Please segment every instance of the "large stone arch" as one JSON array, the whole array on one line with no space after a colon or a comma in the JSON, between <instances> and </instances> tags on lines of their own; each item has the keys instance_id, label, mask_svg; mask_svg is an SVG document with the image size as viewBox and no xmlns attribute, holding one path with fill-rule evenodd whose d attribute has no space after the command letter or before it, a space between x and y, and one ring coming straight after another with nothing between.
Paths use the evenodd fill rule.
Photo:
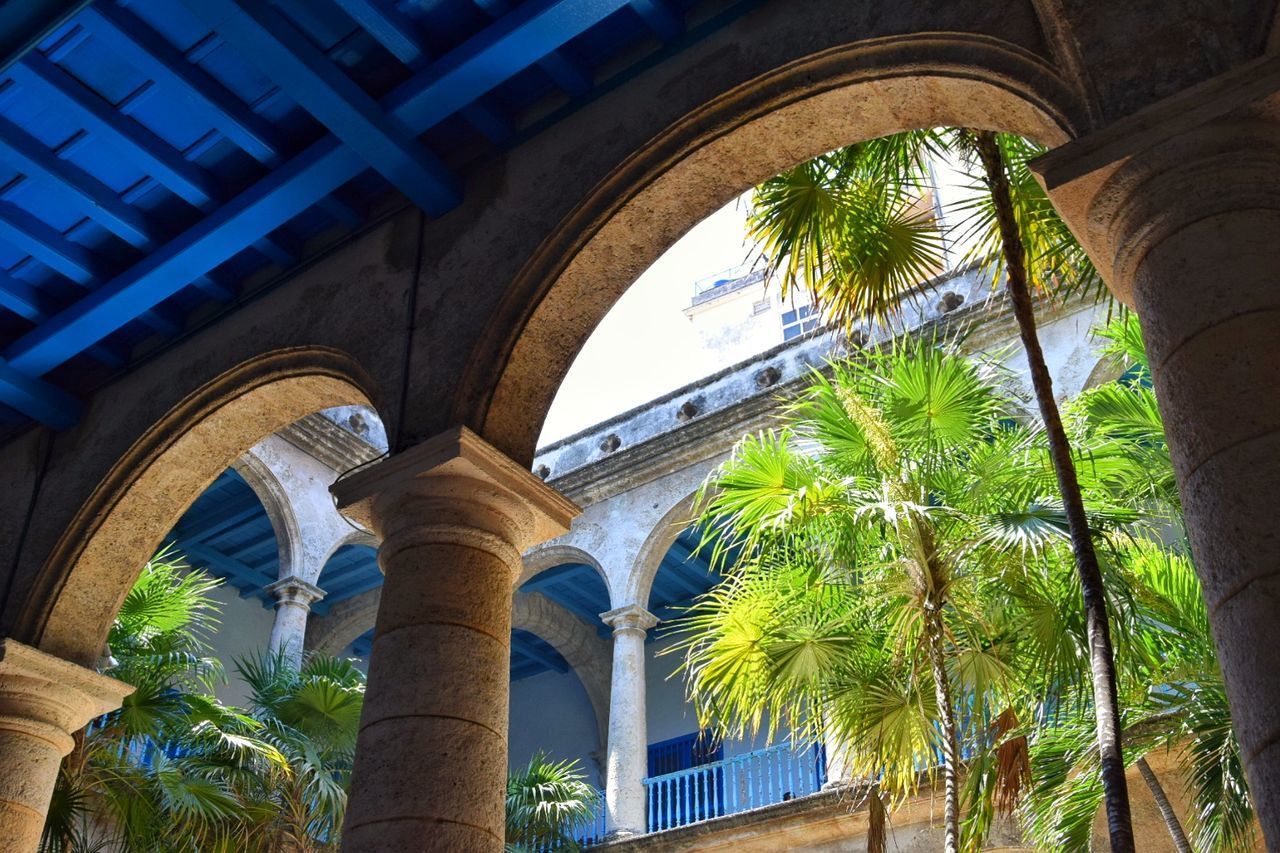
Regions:
<instances>
[{"instance_id":1,"label":"large stone arch","mask_svg":"<svg viewBox=\"0 0 1280 853\"><path fill-rule=\"evenodd\" d=\"M14 636L51 654L83 664L92 664L101 654L112 619L138 573L185 510L213 480L261 439L303 416L337 405L370 405L372 382L353 359L336 349L299 347L265 353L222 373L182 399L141 435L110 469L77 512L42 565L26 610L19 615Z\"/></svg>"},{"instance_id":2,"label":"large stone arch","mask_svg":"<svg viewBox=\"0 0 1280 853\"><path fill-rule=\"evenodd\" d=\"M1072 88L1040 57L1013 44L985 35L942 32L885 37L839 46L796 60L714 97L667 128L618 165L580 200L519 271L473 355L459 393L455 420L478 424L486 439L517 458L530 458L543 417L566 371L591 332L632 281L690 228L741 192L797 162L852 142L915 128L946 125L990 128L1019 133L1052 147L1069 140L1084 123L1084 110Z\"/></svg>"}]
</instances>

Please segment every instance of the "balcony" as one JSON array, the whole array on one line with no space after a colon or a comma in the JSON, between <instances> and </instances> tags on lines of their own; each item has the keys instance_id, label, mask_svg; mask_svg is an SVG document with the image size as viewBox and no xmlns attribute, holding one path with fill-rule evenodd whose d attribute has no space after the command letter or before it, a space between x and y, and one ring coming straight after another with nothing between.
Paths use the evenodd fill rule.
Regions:
<instances>
[{"instance_id":1,"label":"balcony","mask_svg":"<svg viewBox=\"0 0 1280 853\"><path fill-rule=\"evenodd\" d=\"M820 791L826 780L825 754L820 747L795 748L785 743L645 780L648 807L647 828L649 832L658 832L779 803Z\"/></svg>"}]
</instances>

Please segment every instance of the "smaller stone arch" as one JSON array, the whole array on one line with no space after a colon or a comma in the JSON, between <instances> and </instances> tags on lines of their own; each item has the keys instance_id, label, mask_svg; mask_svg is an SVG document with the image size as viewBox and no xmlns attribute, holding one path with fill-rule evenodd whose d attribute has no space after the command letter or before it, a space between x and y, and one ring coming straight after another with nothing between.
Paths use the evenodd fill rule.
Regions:
<instances>
[{"instance_id":1,"label":"smaller stone arch","mask_svg":"<svg viewBox=\"0 0 1280 853\"><path fill-rule=\"evenodd\" d=\"M251 450L236 460L231 467L248 485L258 499L267 515L276 538L280 576L285 577L292 573L285 568L295 564L298 547L302 540L301 528L294 512L291 498L286 487L267 464Z\"/></svg>"},{"instance_id":2,"label":"smaller stone arch","mask_svg":"<svg viewBox=\"0 0 1280 853\"><path fill-rule=\"evenodd\" d=\"M312 615L308 622L305 641L307 651L331 655L339 655L360 637L375 626L382 590L380 586L331 606L326 615Z\"/></svg>"},{"instance_id":3,"label":"smaller stone arch","mask_svg":"<svg viewBox=\"0 0 1280 853\"><path fill-rule=\"evenodd\" d=\"M613 592L608 576L601 564L595 557L581 548L562 541L565 537L534 547L523 555L521 574L515 582L515 588L519 588L542 572L565 564L582 564L590 566L599 574L612 601Z\"/></svg>"},{"instance_id":4,"label":"smaller stone arch","mask_svg":"<svg viewBox=\"0 0 1280 853\"><path fill-rule=\"evenodd\" d=\"M553 647L566 661L584 687L595 713L601 748L605 747L608 728L612 671L612 644L600 637L593 627L569 610L540 592L528 593L516 593L513 599L512 630L523 630L535 635Z\"/></svg>"},{"instance_id":5,"label":"smaller stone arch","mask_svg":"<svg viewBox=\"0 0 1280 853\"><path fill-rule=\"evenodd\" d=\"M613 599L614 608L632 604L647 607L654 580L666 554L681 532L688 526L694 515L697 492L693 491L682 498L663 515L645 539L637 553L621 600Z\"/></svg>"}]
</instances>

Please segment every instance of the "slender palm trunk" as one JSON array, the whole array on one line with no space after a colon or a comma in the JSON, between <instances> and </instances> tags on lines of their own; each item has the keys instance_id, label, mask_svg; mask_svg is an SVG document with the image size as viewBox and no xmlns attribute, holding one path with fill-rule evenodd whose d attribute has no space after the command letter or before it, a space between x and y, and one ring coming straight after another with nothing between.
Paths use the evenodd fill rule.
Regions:
<instances>
[{"instance_id":1,"label":"slender palm trunk","mask_svg":"<svg viewBox=\"0 0 1280 853\"><path fill-rule=\"evenodd\" d=\"M1096 725L1111 847L1113 853L1133 853L1135 848L1121 743L1114 657L1106 608L1105 588L1089 528L1071 449L1053 393L1052 382L1038 337L1033 305L1026 274L1025 252L1014 213L1005 164L994 132L976 131L977 148L993 200L1002 239L1007 287L1027 358L1035 394L1046 430L1053 463L1063 501L1085 607Z\"/></svg>"},{"instance_id":2,"label":"slender palm trunk","mask_svg":"<svg viewBox=\"0 0 1280 853\"><path fill-rule=\"evenodd\" d=\"M1163 818L1178 853L1193 853L1193 849L1159 779L1144 758L1140 758L1135 762L1139 771L1143 777Z\"/></svg>"},{"instance_id":3,"label":"slender palm trunk","mask_svg":"<svg viewBox=\"0 0 1280 853\"><path fill-rule=\"evenodd\" d=\"M942 737L945 791L944 796L944 853L959 853L959 782L958 771L959 753L957 731L951 688L945 662L945 636L940 603L934 595L926 596L923 626L934 685Z\"/></svg>"}]
</instances>

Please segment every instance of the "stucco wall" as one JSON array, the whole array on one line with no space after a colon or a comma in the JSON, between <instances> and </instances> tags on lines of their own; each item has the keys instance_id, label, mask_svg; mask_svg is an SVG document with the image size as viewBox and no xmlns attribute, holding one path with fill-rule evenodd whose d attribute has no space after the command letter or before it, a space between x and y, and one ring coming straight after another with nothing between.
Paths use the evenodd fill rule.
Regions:
<instances>
[{"instance_id":1,"label":"stucco wall","mask_svg":"<svg viewBox=\"0 0 1280 853\"><path fill-rule=\"evenodd\" d=\"M267 648L274 617L274 610L263 607L258 598L242 599L235 588L225 584L216 590L212 597L221 605L220 623L217 631L209 640L213 656L221 660L227 671L228 682L215 690L215 694L224 703L242 706L247 702L247 688L235 672L235 659L256 655Z\"/></svg>"},{"instance_id":2,"label":"stucco wall","mask_svg":"<svg viewBox=\"0 0 1280 853\"><path fill-rule=\"evenodd\" d=\"M522 767L537 751L542 750L555 760L578 759L593 786L602 787L599 764L593 754L601 740L592 707L585 691L574 673L545 672L511 684L508 763L511 768Z\"/></svg>"}]
</instances>

